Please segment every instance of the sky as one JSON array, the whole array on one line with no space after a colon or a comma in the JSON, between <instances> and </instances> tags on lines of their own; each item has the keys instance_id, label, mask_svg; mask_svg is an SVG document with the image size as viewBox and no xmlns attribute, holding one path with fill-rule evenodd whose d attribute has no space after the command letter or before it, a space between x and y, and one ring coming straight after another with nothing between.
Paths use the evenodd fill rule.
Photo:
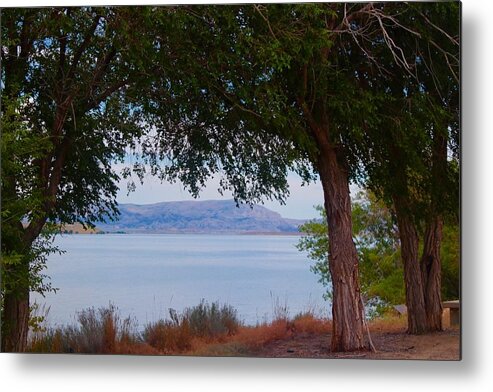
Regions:
<instances>
[{"instance_id":1,"label":"sky","mask_svg":"<svg viewBox=\"0 0 493 392\"><path fill-rule=\"evenodd\" d=\"M315 210L314 206L323 204L323 193L320 181L303 186L301 178L294 173L289 173L288 178L290 193L285 205L281 205L278 201L272 201L266 200L263 205L267 208L280 213L284 218L303 219L319 218L319 214ZM145 177L143 186L138 180L134 181L137 187L136 190L128 194L127 187L127 180L122 180L119 184L120 190L117 196L118 203L150 204L167 201L174 201L195 200L179 182L172 184L165 182L163 183L158 179L149 175ZM219 184L219 178L215 177L207 182L206 186L202 191L198 200L211 200L232 199L232 194L226 191L222 197L218 192Z\"/></svg>"}]
</instances>

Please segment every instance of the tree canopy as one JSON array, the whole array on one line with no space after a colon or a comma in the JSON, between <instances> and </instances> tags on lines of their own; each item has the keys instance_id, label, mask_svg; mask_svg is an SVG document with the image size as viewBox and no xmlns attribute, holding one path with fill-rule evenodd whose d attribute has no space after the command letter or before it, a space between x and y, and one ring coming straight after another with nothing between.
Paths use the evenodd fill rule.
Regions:
<instances>
[{"instance_id":1,"label":"tree canopy","mask_svg":"<svg viewBox=\"0 0 493 392\"><path fill-rule=\"evenodd\" d=\"M145 53L151 49L153 35L140 22L151 16L152 10L145 7L136 9L80 7L76 8L2 9L2 16L2 183L2 256L16 258L17 263L3 264L4 276L24 277L3 284L2 348L8 350L22 351L27 331L28 298L30 286L27 281L30 265L35 262L31 254L48 222L60 224L78 222L89 225L107 216L114 217L117 212L115 197L118 189L116 184L119 177L113 166L114 162L123 159L142 133L149 128L141 108L135 104L135 99L151 81L145 63Z\"/></svg>"}]
</instances>

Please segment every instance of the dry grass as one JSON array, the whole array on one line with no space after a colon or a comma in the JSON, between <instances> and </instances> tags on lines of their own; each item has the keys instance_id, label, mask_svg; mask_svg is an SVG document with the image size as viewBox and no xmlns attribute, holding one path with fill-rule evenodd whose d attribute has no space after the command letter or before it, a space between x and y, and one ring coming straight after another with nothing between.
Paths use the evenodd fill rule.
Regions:
<instances>
[{"instance_id":1,"label":"dry grass","mask_svg":"<svg viewBox=\"0 0 493 392\"><path fill-rule=\"evenodd\" d=\"M145 341L151 346L163 354L174 354L186 352L192 348L192 335L187 321L185 321L179 324L175 324L171 322L161 320L151 325L147 326L144 335Z\"/></svg>"},{"instance_id":2,"label":"dry grass","mask_svg":"<svg viewBox=\"0 0 493 392\"><path fill-rule=\"evenodd\" d=\"M332 326L331 321L326 319L316 317L313 313L302 313L295 317L293 323L295 332L318 334L328 333L331 332Z\"/></svg>"},{"instance_id":3,"label":"dry grass","mask_svg":"<svg viewBox=\"0 0 493 392\"><path fill-rule=\"evenodd\" d=\"M287 339L297 334L311 334L315 335L330 332L331 328L331 323L327 320L318 318L309 312L298 315L292 321L283 317L274 321L255 326L244 326L239 328L236 334L225 339L220 343L198 345L191 353L193 355L216 356L242 356L256 351L273 341Z\"/></svg>"},{"instance_id":4,"label":"dry grass","mask_svg":"<svg viewBox=\"0 0 493 392\"><path fill-rule=\"evenodd\" d=\"M150 345L164 354L186 354L190 352L194 352L207 345L225 341L227 337L234 335L240 329L241 324L237 317L236 310L229 306L225 305L221 306L217 303L209 304L203 300L199 305L185 309L181 315L177 314L174 310L170 310L170 318L167 320L162 320L147 325L143 334L143 339Z\"/></svg>"},{"instance_id":5,"label":"dry grass","mask_svg":"<svg viewBox=\"0 0 493 392\"><path fill-rule=\"evenodd\" d=\"M203 301L199 305L187 309L180 315L171 309L169 319L148 324L143 333L137 333L135 323L130 318L120 319L117 308L111 305L107 308L96 309L91 308L78 313L78 325L61 327L54 329L39 328L31 334L29 352L117 354L163 355L193 355L242 356L259 349L272 341L285 339L298 333L319 334L330 332L330 321L318 318L310 311L298 315L290 321L285 312L276 312L278 318L270 323L266 322L256 326L245 326L240 323L233 308L212 303L211 305Z\"/></svg>"},{"instance_id":6,"label":"dry grass","mask_svg":"<svg viewBox=\"0 0 493 392\"><path fill-rule=\"evenodd\" d=\"M296 317L292 320L281 319L275 320L273 322L254 327L243 327L232 339L240 342L254 349L276 340L284 339L297 333L306 333L317 334L331 331L331 325L330 321L318 318L309 313L305 313Z\"/></svg>"},{"instance_id":7,"label":"dry grass","mask_svg":"<svg viewBox=\"0 0 493 392\"><path fill-rule=\"evenodd\" d=\"M123 319L119 317L118 309L112 305L96 310L92 308L84 310L78 314L78 324L74 326L67 326L54 329L39 328L30 336L28 351L33 352L68 353L116 354L158 354L159 352L146 343L140 340L135 328L136 323L130 318Z\"/></svg>"},{"instance_id":8,"label":"dry grass","mask_svg":"<svg viewBox=\"0 0 493 392\"><path fill-rule=\"evenodd\" d=\"M129 318L121 320L118 311L113 305L96 310L92 308L84 310L78 314L78 324L74 326L67 326L51 329L38 327L35 331L31 331L28 351L33 352L110 354L174 355L181 354L187 354L207 345L225 342L228 337L233 336L241 325L236 315L236 310L226 305L220 307L217 303L209 304L203 301L198 305L187 309L180 315L171 309L169 319L148 324L142 334L136 331L136 322Z\"/></svg>"},{"instance_id":9,"label":"dry grass","mask_svg":"<svg viewBox=\"0 0 493 392\"><path fill-rule=\"evenodd\" d=\"M382 331L393 332L401 332L407 330L407 315L402 315L386 314L381 317L374 319L369 323L369 327L371 332L378 332Z\"/></svg>"},{"instance_id":10,"label":"dry grass","mask_svg":"<svg viewBox=\"0 0 493 392\"><path fill-rule=\"evenodd\" d=\"M407 330L407 315L398 315L391 313L387 313L380 317L373 320L369 323L370 331L373 332L379 332L383 331L390 332L402 332ZM450 309L444 309L442 316L442 324L444 329L447 329L451 328L450 323Z\"/></svg>"},{"instance_id":11,"label":"dry grass","mask_svg":"<svg viewBox=\"0 0 493 392\"><path fill-rule=\"evenodd\" d=\"M36 352L119 354L158 355L238 356L254 355L273 342L292 341L299 339L325 339L331 331L331 321L317 316L311 311L299 314L291 319L281 312L276 320L253 326L241 325L236 316L236 311L230 307L215 304L211 305L203 302L197 306L186 309L181 315L171 310L169 318L147 325L143 333L136 332L135 324L129 318L121 320L115 307L103 308L98 310L90 309L79 313L78 325L54 329L39 329L31 335L29 351ZM369 322L370 330L377 335L384 333L406 333L407 317L389 314ZM448 313L444 311L444 326L448 327Z\"/></svg>"}]
</instances>

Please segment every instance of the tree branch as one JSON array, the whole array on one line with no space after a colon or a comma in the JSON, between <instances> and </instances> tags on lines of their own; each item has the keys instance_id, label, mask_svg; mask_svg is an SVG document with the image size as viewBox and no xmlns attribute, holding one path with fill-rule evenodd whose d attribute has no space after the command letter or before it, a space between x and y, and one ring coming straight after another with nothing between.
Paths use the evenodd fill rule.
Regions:
<instances>
[{"instance_id":1,"label":"tree branch","mask_svg":"<svg viewBox=\"0 0 493 392\"><path fill-rule=\"evenodd\" d=\"M108 52L106 54L101 62L97 66L94 75L92 83L96 84L101 80L109 65L113 58L116 56L117 52L116 48L113 45Z\"/></svg>"},{"instance_id":2,"label":"tree branch","mask_svg":"<svg viewBox=\"0 0 493 392\"><path fill-rule=\"evenodd\" d=\"M266 23L271 34L274 39L277 40L277 37L272 28L270 24L269 20L262 12L260 8L260 5L256 4L253 5L254 8L259 14Z\"/></svg>"},{"instance_id":3,"label":"tree branch","mask_svg":"<svg viewBox=\"0 0 493 392\"><path fill-rule=\"evenodd\" d=\"M40 234L49 217L56 205L56 195L61 182L63 167L72 144L72 140L70 137L66 136L61 144L57 148L55 154L56 158L52 166L48 183L43 192L44 201L43 206L43 210L41 214L33 219L25 229L22 237L23 245L27 248L31 246L33 242Z\"/></svg>"},{"instance_id":4,"label":"tree branch","mask_svg":"<svg viewBox=\"0 0 493 392\"><path fill-rule=\"evenodd\" d=\"M458 40L457 40L451 36L446 32L438 26L431 22L427 16L425 15L420 11L419 10L419 14L424 18L426 22L439 31L447 37L453 44L458 46L459 44Z\"/></svg>"},{"instance_id":5,"label":"tree branch","mask_svg":"<svg viewBox=\"0 0 493 392\"><path fill-rule=\"evenodd\" d=\"M89 97L87 104L86 111L88 111L97 108L100 104L114 93L123 87L129 84L128 80L123 80L116 83L109 87L100 94L97 96L93 98Z\"/></svg>"},{"instance_id":6,"label":"tree branch","mask_svg":"<svg viewBox=\"0 0 493 392\"><path fill-rule=\"evenodd\" d=\"M98 14L95 17L91 26L84 37L83 41L76 51L70 68L67 77L68 80L72 79L74 75L79 62L84 52L88 46L92 38L102 16Z\"/></svg>"}]
</instances>

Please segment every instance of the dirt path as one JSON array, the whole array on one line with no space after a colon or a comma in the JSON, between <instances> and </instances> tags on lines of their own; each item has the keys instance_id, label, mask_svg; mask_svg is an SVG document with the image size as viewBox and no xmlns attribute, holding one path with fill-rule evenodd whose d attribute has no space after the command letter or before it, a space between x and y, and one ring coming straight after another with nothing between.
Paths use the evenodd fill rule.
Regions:
<instances>
[{"instance_id":1,"label":"dirt path","mask_svg":"<svg viewBox=\"0 0 493 392\"><path fill-rule=\"evenodd\" d=\"M286 339L274 341L266 345L257 351L248 355L260 357L311 358L349 358L372 359L409 359L432 360L460 360L460 331L456 329L448 329L442 332L417 336L406 334L404 330L388 332L384 331L372 331L372 339L377 351L376 353L365 352L345 353L331 353L329 349L330 343L330 334L295 334Z\"/></svg>"}]
</instances>

